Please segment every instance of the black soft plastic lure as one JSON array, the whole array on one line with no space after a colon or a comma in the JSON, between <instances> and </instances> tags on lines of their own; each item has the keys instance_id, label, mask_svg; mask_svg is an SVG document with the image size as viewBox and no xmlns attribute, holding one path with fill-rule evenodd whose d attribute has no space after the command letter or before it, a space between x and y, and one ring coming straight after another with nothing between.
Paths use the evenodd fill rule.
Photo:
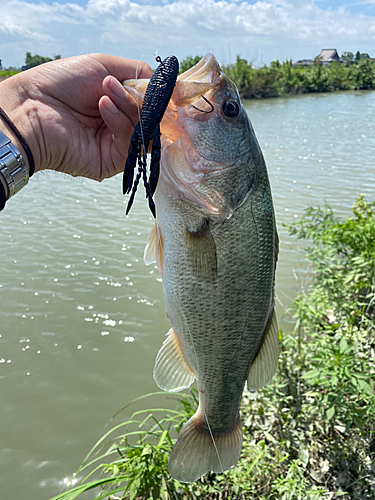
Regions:
<instances>
[{"instance_id":1,"label":"black soft plastic lure","mask_svg":"<svg viewBox=\"0 0 375 500\"><path fill-rule=\"evenodd\" d=\"M179 70L179 64L178 59L174 56L169 56L162 62L159 56L156 60L161 63L160 64L151 78L145 93L139 122L136 126L132 136L123 176L123 194L131 194L126 210L126 214L128 214L133 203L135 194L142 175L147 199L148 197L149 207L154 217L156 217L155 206L153 199L153 195L157 185L159 175L161 146L160 139L160 123L172 95L176 82ZM152 140L152 146L150 174L147 180L146 161L148 147ZM138 172L134 181L134 171L138 160Z\"/></svg>"}]
</instances>

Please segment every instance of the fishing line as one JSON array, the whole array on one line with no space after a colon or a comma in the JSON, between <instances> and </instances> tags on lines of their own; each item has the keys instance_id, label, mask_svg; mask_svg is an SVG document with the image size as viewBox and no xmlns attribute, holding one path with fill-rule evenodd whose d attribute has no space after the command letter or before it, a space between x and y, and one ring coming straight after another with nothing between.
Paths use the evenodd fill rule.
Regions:
<instances>
[{"instance_id":1,"label":"fishing line","mask_svg":"<svg viewBox=\"0 0 375 500\"><path fill-rule=\"evenodd\" d=\"M179 304L180 310L184 319L190 338L193 348L195 357L197 372L198 378L199 376L199 365L196 351L191 332L183 310L182 305L180 301L177 293L176 292L175 296ZM212 440L214 447L216 453L218 458L221 469L223 469L223 467L219 452L210 426L206 412L203 406L202 407L203 413L206 421L210 436Z\"/></svg>"}]
</instances>

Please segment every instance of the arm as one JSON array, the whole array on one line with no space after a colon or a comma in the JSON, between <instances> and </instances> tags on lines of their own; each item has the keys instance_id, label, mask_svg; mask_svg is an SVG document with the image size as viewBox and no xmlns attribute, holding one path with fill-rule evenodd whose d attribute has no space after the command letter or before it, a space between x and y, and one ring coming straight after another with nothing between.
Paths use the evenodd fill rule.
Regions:
<instances>
[{"instance_id":1,"label":"arm","mask_svg":"<svg viewBox=\"0 0 375 500\"><path fill-rule=\"evenodd\" d=\"M148 78L153 73L147 64L133 60L101 54L91 54L52 61L13 76L0 83L0 106L6 113L23 136L29 146L35 161L35 171L50 169L63 172L75 176L83 176L100 181L122 171L126 160L130 139L134 126L138 121L138 111L135 101L123 88L119 81L131 78ZM4 121L0 117L0 129L12 142L20 152L27 164L26 153L19 141Z\"/></svg>"}]
</instances>

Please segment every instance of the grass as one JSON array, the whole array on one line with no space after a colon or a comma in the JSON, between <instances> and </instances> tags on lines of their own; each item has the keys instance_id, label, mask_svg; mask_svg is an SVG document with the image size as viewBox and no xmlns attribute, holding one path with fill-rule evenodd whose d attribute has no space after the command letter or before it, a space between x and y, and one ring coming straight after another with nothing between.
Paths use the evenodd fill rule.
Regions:
<instances>
[{"instance_id":1,"label":"grass","mask_svg":"<svg viewBox=\"0 0 375 500\"><path fill-rule=\"evenodd\" d=\"M79 483L52 500L72 500L91 490L93 499L155 499L194 500L199 499L264 500L375 499L375 398L374 391L375 355L375 202L368 203L361 195L353 205L353 215L341 222L328 206L307 209L302 219L289 227L290 232L300 238L309 239L312 243L306 254L315 271L315 277L308 293L298 296L295 304L296 328L293 334L280 333L280 354L277 374L269 384L256 393L244 392L241 408L244 441L240 462L233 470L220 474L208 474L192 485L180 483L170 478L167 467L168 459L176 434L195 411L197 404L196 391L175 396L177 408L173 410L162 408L136 411L129 420L114 427L95 444L74 476Z\"/></svg>"},{"instance_id":2,"label":"grass","mask_svg":"<svg viewBox=\"0 0 375 500\"><path fill-rule=\"evenodd\" d=\"M20 72L20 70L0 70L0 78L7 78L16 74Z\"/></svg>"}]
</instances>

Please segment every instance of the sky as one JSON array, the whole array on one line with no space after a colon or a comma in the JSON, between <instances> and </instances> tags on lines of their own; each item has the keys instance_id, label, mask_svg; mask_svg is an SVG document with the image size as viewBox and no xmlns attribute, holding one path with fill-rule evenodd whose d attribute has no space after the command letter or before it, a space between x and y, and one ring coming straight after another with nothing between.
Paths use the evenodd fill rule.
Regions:
<instances>
[{"instance_id":1,"label":"sky","mask_svg":"<svg viewBox=\"0 0 375 500\"><path fill-rule=\"evenodd\" d=\"M366 52L375 58L375 0L248 0L72 0L68 2L63 0L0 0L0 57L3 67L23 66L26 52L52 57L56 54L66 57L93 52L102 52L146 61L153 67L157 66L153 54L158 53L163 58L174 53L180 60L189 55L202 55L211 51L221 63L227 64L235 61L237 53L258 67L273 60L313 58L324 48L336 48L341 56L343 51Z\"/></svg>"}]
</instances>

